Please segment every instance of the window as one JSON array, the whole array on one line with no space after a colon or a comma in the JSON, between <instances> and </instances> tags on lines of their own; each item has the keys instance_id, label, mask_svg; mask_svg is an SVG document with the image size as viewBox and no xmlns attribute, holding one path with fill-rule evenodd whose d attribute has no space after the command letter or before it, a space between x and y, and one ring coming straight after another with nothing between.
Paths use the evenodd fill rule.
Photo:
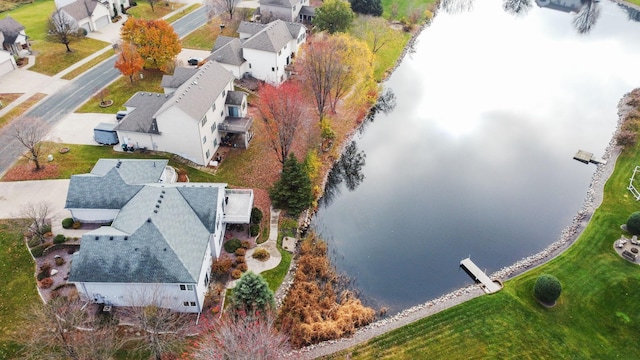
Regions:
<instances>
[{"instance_id":1,"label":"window","mask_svg":"<svg viewBox=\"0 0 640 360\"><path fill-rule=\"evenodd\" d=\"M249 63L249 67L251 70L252 66L251 63Z\"/></svg>"},{"instance_id":2,"label":"window","mask_svg":"<svg viewBox=\"0 0 640 360\"><path fill-rule=\"evenodd\" d=\"M220 116L223 117L224 115L224 111L221 111Z\"/></svg>"},{"instance_id":3,"label":"window","mask_svg":"<svg viewBox=\"0 0 640 360\"><path fill-rule=\"evenodd\" d=\"M186 290L186 285L180 285L180 290L184 290L182 291Z\"/></svg>"},{"instance_id":4,"label":"window","mask_svg":"<svg viewBox=\"0 0 640 360\"><path fill-rule=\"evenodd\" d=\"M279 50L278 53L278 55L281 55L282 51L283 50Z\"/></svg>"},{"instance_id":5,"label":"window","mask_svg":"<svg viewBox=\"0 0 640 360\"><path fill-rule=\"evenodd\" d=\"M214 139L213 143L214 147L217 147L217 139Z\"/></svg>"},{"instance_id":6,"label":"window","mask_svg":"<svg viewBox=\"0 0 640 360\"><path fill-rule=\"evenodd\" d=\"M242 105L242 106L243 111L246 107L246 102L243 102Z\"/></svg>"},{"instance_id":7,"label":"window","mask_svg":"<svg viewBox=\"0 0 640 360\"><path fill-rule=\"evenodd\" d=\"M275 69L276 68L272 67L272 71L275 71Z\"/></svg>"},{"instance_id":8,"label":"window","mask_svg":"<svg viewBox=\"0 0 640 360\"><path fill-rule=\"evenodd\" d=\"M189 302L188 301L184 301L183 304L185 306L189 306Z\"/></svg>"},{"instance_id":9,"label":"window","mask_svg":"<svg viewBox=\"0 0 640 360\"><path fill-rule=\"evenodd\" d=\"M188 290L192 291L194 288L194 286L192 285L187 285L187 290Z\"/></svg>"},{"instance_id":10,"label":"window","mask_svg":"<svg viewBox=\"0 0 640 360\"><path fill-rule=\"evenodd\" d=\"M217 128L217 123L215 122L214 121L211 127L211 132L214 133Z\"/></svg>"},{"instance_id":11,"label":"window","mask_svg":"<svg viewBox=\"0 0 640 360\"><path fill-rule=\"evenodd\" d=\"M191 303L190 301L190 306L196 306L196 303L192 301Z\"/></svg>"},{"instance_id":12,"label":"window","mask_svg":"<svg viewBox=\"0 0 640 360\"><path fill-rule=\"evenodd\" d=\"M216 110L216 106L215 101L212 105L212 111L215 111Z\"/></svg>"},{"instance_id":13,"label":"window","mask_svg":"<svg viewBox=\"0 0 640 360\"><path fill-rule=\"evenodd\" d=\"M204 136L203 139L203 144L207 143L206 142L206 136Z\"/></svg>"},{"instance_id":14,"label":"window","mask_svg":"<svg viewBox=\"0 0 640 360\"><path fill-rule=\"evenodd\" d=\"M209 159L210 157L210 150L207 150L206 153L206 158Z\"/></svg>"},{"instance_id":15,"label":"window","mask_svg":"<svg viewBox=\"0 0 640 360\"><path fill-rule=\"evenodd\" d=\"M204 116L201 122L201 126L204 126L207 122L207 118L208 117Z\"/></svg>"},{"instance_id":16,"label":"window","mask_svg":"<svg viewBox=\"0 0 640 360\"><path fill-rule=\"evenodd\" d=\"M208 286L209 282L209 279L208 274L205 274L205 278L204 283L205 281L205 286Z\"/></svg>"},{"instance_id":17,"label":"window","mask_svg":"<svg viewBox=\"0 0 640 360\"><path fill-rule=\"evenodd\" d=\"M226 90L223 90L222 95L222 97L225 97L226 95Z\"/></svg>"}]
</instances>

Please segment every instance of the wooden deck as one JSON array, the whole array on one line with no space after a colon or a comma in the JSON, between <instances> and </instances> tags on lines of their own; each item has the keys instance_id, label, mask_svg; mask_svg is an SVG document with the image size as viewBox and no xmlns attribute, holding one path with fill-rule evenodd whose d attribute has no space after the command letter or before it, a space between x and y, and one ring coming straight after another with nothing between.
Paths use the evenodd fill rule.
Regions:
<instances>
[{"instance_id":1,"label":"wooden deck","mask_svg":"<svg viewBox=\"0 0 640 360\"><path fill-rule=\"evenodd\" d=\"M573 159L577 160L586 164L590 163L599 164L606 164L606 161L605 161L601 159L597 159L592 153L582 150L578 150L578 152L574 155Z\"/></svg>"},{"instance_id":2,"label":"wooden deck","mask_svg":"<svg viewBox=\"0 0 640 360\"><path fill-rule=\"evenodd\" d=\"M484 284L484 291L490 294L497 292L501 290L501 286L492 280L479 268L473 262L470 258L465 258L460 263L460 267L471 276L474 281Z\"/></svg>"}]
</instances>

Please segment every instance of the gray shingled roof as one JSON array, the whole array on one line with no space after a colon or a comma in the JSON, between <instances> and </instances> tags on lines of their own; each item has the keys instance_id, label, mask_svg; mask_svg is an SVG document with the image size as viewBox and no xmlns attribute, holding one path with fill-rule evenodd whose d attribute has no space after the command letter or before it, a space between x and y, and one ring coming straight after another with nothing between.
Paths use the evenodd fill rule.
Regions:
<instances>
[{"instance_id":1,"label":"gray shingled roof","mask_svg":"<svg viewBox=\"0 0 640 360\"><path fill-rule=\"evenodd\" d=\"M174 71L174 75L163 75L161 85L164 88L177 88L185 82L195 74L199 70L196 68L177 67Z\"/></svg>"},{"instance_id":2,"label":"gray shingled roof","mask_svg":"<svg viewBox=\"0 0 640 360\"><path fill-rule=\"evenodd\" d=\"M285 7L290 8L299 3L299 0L260 0L260 4Z\"/></svg>"},{"instance_id":3,"label":"gray shingled roof","mask_svg":"<svg viewBox=\"0 0 640 360\"><path fill-rule=\"evenodd\" d=\"M230 105L235 105L239 106L242 105L243 101L246 97L248 95L244 92L240 91L229 91L226 99L225 104Z\"/></svg>"},{"instance_id":4,"label":"gray shingled roof","mask_svg":"<svg viewBox=\"0 0 640 360\"><path fill-rule=\"evenodd\" d=\"M172 94L138 92L127 101L123 106L136 108L127 114L120 122L116 128L116 130L158 134L160 130L155 121L155 113L165 104L171 102Z\"/></svg>"},{"instance_id":5,"label":"gray shingled roof","mask_svg":"<svg viewBox=\"0 0 640 360\"><path fill-rule=\"evenodd\" d=\"M206 58L209 60L213 60L220 63L228 64L238 66L242 64L246 61L243 57L241 43L239 39L225 36L218 36L215 44L213 53Z\"/></svg>"},{"instance_id":6,"label":"gray shingled roof","mask_svg":"<svg viewBox=\"0 0 640 360\"><path fill-rule=\"evenodd\" d=\"M292 38L297 39L297 38L303 28L306 32L306 28L303 24L294 22L285 22L286 25L292 37Z\"/></svg>"},{"instance_id":7,"label":"gray shingled roof","mask_svg":"<svg viewBox=\"0 0 640 360\"><path fill-rule=\"evenodd\" d=\"M98 176L105 176L111 169L116 168L123 180L128 184L137 185L151 183L158 183L169 160L161 159L99 159L91 170L91 174Z\"/></svg>"},{"instance_id":8,"label":"gray shingled roof","mask_svg":"<svg viewBox=\"0 0 640 360\"><path fill-rule=\"evenodd\" d=\"M78 282L180 283L194 283L198 281L210 234L215 232L216 208L219 196L224 196L222 192L227 184L173 184L169 185L147 185L123 207L109 228L102 228L83 236L80 251L74 258L69 281ZM91 270L97 266L101 269L95 271Z\"/></svg>"},{"instance_id":9,"label":"gray shingled roof","mask_svg":"<svg viewBox=\"0 0 640 360\"><path fill-rule=\"evenodd\" d=\"M240 22L237 32L240 33L247 33L253 35L254 35L262 30L268 26L268 24L264 24L252 22L242 21Z\"/></svg>"},{"instance_id":10,"label":"gray shingled roof","mask_svg":"<svg viewBox=\"0 0 640 360\"><path fill-rule=\"evenodd\" d=\"M315 8L311 6L302 6L299 14L309 16L315 16Z\"/></svg>"},{"instance_id":11,"label":"gray shingled roof","mask_svg":"<svg viewBox=\"0 0 640 360\"><path fill-rule=\"evenodd\" d=\"M121 209L142 187L142 185L131 185L126 183L116 168L113 168L102 176L90 174L83 174L71 176L68 192L65 205L65 208L85 209Z\"/></svg>"},{"instance_id":12,"label":"gray shingled roof","mask_svg":"<svg viewBox=\"0 0 640 360\"><path fill-rule=\"evenodd\" d=\"M25 27L11 17L8 16L0 20L0 30L4 36L4 43L13 44L16 40L21 30L25 30Z\"/></svg>"},{"instance_id":13,"label":"gray shingled roof","mask_svg":"<svg viewBox=\"0 0 640 360\"><path fill-rule=\"evenodd\" d=\"M243 48L247 48L271 52L277 52L283 48L287 43L293 39L289 30L285 22L281 20L275 20L267 25L265 28L248 39L242 44Z\"/></svg>"},{"instance_id":14,"label":"gray shingled roof","mask_svg":"<svg viewBox=\"0 0 640 360\"><path fill-rule=\"evenodd\" d=\"M74 2L67 5L63 6L60 10L65 12L71 16L78 21L90 17L99 3L95 0L78 0Z\"/></svg>"},{"instance_id":15,"label":"gray shingled roof","mask_svg":"<svg viewBox=\"0 0 640 360\"><path fill-rule=\"evenodd\" d=\"M168 101L155 113L155 118L172 106L176 106L192 118L198 121L203 117L212 104L215 98L220 95L222 91L228 84L234 80L234 76L219 64L213 61L209 61L198 68L198 72L176 90L172 99Z\"/></svg>"}]
</instances>

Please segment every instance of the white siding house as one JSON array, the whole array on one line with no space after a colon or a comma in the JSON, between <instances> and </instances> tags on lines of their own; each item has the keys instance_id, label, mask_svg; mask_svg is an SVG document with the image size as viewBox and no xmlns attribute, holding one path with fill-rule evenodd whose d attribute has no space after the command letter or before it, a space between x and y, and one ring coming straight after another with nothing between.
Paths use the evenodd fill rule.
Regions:
<instances>
[{"instance_id":1,"label":"white siding house","mask_svg":"<svg viewBox=\"0 0 640 360\"><path fill-rule=\"evenodd\" d=\"M289 22L294 22L298 21L303 22L310 22L314 13L313 8L309 6L309 0L259 0L259 10L262 21L271 21L277 19Z\"/></svg>"},{"instance_id":2,"label":"white siding house","mask_svg":"<svg viewBox=\"0 0 640 360\"><path fill-rule=\"evenodd\" d=\"M209 165L222 141L222 137L232 133L239 138L248 139L253 119L247 117L246 105L236 113L230 113L231 108L227 103L227 98L240 96L246 101L246 94L233 91L234 76L217 63L209 61L193 72L180 70L173 76L164 76L162 84L167 86L164 94L138 92L124 104L129 112L116 128L120 143L137 148L145 148L173 153L200 165ZM225 132L222 125L229 122L242 126ZM237 146L247 148L248 141L238 141Z\"/></svg>"},{"instance_id":3,"label":"white siding house","mask_svg":"<svg viewBox=\"0 0 640 360\"><path fill-rule=\"evenodd\" d=\"M68 281L75 284L81 297L89 301L117 306L141 306L153 304L184 312L201 312L210 277L211 262L220 255L226 224L225 210L229 212L235 222L249 223L254 193L250 190L226 190L226 184L208 183L169 183L129 184L143 179L153 160L103 160L117 164L103 176L91 175L93 182L86 176L74 175L77 181L70 181L67 203L90 210L90 206L104 207L100 201L108 203L112 197L121 202L123 197L114 190L128 194L129 198L124 202L109 226L104 226L83 235L79 252L74 254ZM114 173L118 175L127 185L113 188ZM98 173L107 166L99 162L94 169ZM99 201L91 200L91 196L97 196Z\"/></svg>"},{"instance_id":4,"label":"white siding house","mask_svg":"<svg viewBox=\"0 0 640 360\"><path fill-rule=\"evenodd\" d=\"M9 16L7 16L0 20L0 31L2 34L2 49L6 50L12 55L22 57L31 53L31 50L29 41L25 31L25 27Z\"/></svg>"},{"instance_id":5,"label":"white siding house","mask_svg":"<svg viewBox=\"0 0 640 360\"><path fill-rule=\"evenodd\" d=\"M95 0L77 0L73 1L67 0L55 0L56 8L62 13L72 19L79 28L83 28L88 32L96 31L110 24L113 11L114 13L113 6L109 1L102 2ZM57 16L56 12L51 16Z\"/></svg>"},{"instance_id":6,"label":"white siding house","mask_svg":"<svg viewBox=\"0 0 640 360\"><path fill-rule=\"evenodd\" d=\"M237 78L241 78L246 74L250 75L257 79L262 80L274 85L279 85L288 79L290 74L288 66L292 64L293 59L296 55L300 45L306 41L306 29L302 24L276 20L268 24L262 24L242 21L238 29L239 39L221 36L217 39L212 52L208 59L218 62Z\"/></svg>"}]
</instances>

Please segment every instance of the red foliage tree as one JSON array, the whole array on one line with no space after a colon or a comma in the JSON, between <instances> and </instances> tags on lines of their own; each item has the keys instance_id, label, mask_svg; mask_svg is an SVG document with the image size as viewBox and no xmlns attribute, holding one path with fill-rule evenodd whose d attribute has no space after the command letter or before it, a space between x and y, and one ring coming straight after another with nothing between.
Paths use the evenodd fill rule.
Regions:
<instances>
[{"instance_id":1,"label":"red foliage tree","mask_svg":"<svg viewBox=\"0 0 640 360\"><path fill-rule=\"evenodd\" d=\"M260 87L259 94L258 109L265 123L266 133L268 137L271 148L276 152L278 159L283 166L289 154L296 132L302 123L304 102L304 98L301 93L299 85L294 82L287 82L276 88L270 85L266 84Z\"/></svg>"}]
</instances>

